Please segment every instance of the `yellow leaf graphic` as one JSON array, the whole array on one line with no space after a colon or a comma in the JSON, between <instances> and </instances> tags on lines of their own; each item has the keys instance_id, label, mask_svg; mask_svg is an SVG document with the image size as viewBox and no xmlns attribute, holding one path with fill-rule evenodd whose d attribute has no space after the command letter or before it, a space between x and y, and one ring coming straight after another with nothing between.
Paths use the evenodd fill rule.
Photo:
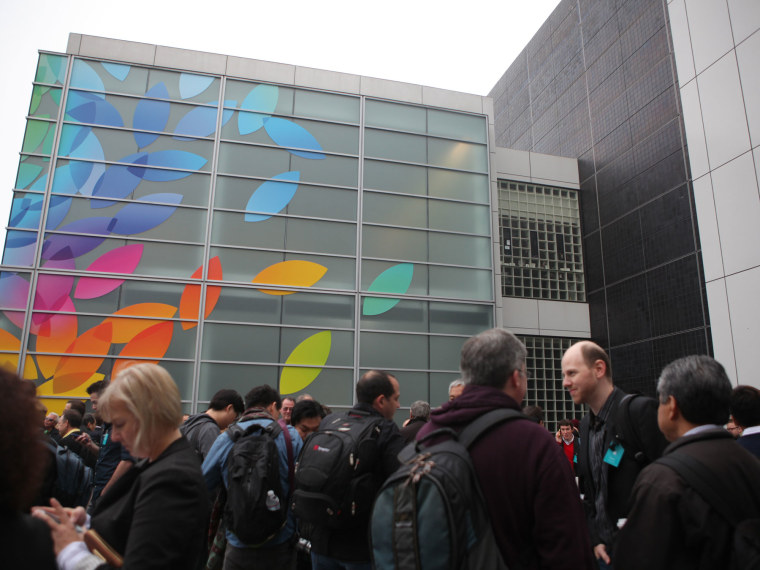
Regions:
<instances>
[{"instance_id":1,"label":"yellow leaf graphic","mask_svg":"<svg viewBox=\"0 0 760 570\"><path fill-rule=\"evenodd\" d=\"M304 389L315 380L320 373L329 356L331 345L331 331L324 331L315 334L302 341L291 353L287 359L280 378L280 393L285 394L290 394ZM291 365L304 365L297 367Z\"/></svg>"},{"instance_id":2,"label":"yellow leaf graphic","mask_svg":"<svg viewBox=\"0 0 760 570\"><path fill-rule=\"evenodd\" d=\"M252 283L257 284L263 284L302 287L309 287L321 279L328 269L320 264L303 260L289 260L272 265L266 268L253 278ZM294 291L259 289L261 292L272 295L286 295L294 293Z\"/></svg>"}]
</instances>

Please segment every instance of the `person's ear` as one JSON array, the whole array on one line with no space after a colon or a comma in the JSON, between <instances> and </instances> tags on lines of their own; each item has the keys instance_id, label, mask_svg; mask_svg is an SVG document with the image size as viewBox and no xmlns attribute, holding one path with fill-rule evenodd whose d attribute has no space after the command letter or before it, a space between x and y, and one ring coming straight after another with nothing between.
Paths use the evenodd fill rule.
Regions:
<instances>
[{"instance_id":1,"label":"person's ear","mask_svg":"<svg viewBox=\"0 0 760 570\"><path fill-rule=\"evenodd\" d=\"M668 396L668 401L666 405L667 411L667 416L670 421L674 421L683 416L682 415L677 400L671 395Z\"/></svg>"},{"instance_id":2,"label":"person's ear","mask_svg":"<svg viewBox=\"0 0 760 570\"><path fill-rule=\"evenodd\" d=\"M599 359L594 362L593 367L597 378L601 378L604 377L607 371L606 369L606 365L604 361Z\"/></svg>"}]
</instances>

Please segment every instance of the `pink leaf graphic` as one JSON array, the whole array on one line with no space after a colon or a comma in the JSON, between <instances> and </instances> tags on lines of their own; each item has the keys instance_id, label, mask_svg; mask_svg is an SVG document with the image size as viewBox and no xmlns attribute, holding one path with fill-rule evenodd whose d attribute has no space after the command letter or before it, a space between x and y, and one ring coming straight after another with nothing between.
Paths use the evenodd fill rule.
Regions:
<instances>
[{"instance_id":1,"label":"pink leaf graphic","mask_svg":"<svg viewBox=\"0 0 760 570\"><path fill-rule=\"evenodd\" d=\"M98 273L133 273L140 261L143 251L143 244L132 244L115 249L104 254L94 261L86 270ZM90 299L102 296L116 289L123 283L125 279L113 279L93 277L81 277L75 290L74 297L78 299Z\"/></svg>"}]
</instances>

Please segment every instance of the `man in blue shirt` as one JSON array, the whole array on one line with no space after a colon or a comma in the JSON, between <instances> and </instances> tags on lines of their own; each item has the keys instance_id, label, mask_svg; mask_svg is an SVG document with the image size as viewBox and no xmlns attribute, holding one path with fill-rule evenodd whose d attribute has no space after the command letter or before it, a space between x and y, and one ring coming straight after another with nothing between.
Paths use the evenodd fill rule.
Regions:
<instances>
[{"instance_id":1,"label":"man in blue shirt","mask_svg":"<svg viewBox=\"0 0 760 570\"><path fill-rule=\"evenodd\" d=\"M296 537L296 522L293 513L288 508L288 517L283 529L273 538L259 547L244 544L230 529L226 532L227 542L223 570L268 570L274 568L285 570L295 569L296 557L295 545ZM245 408L244 417L254 413L258 418L240 421L239 426L244 429L253 423L266 426L280 417L281 399L277 391L267 385L254 387L245 397ZM209 451L203 463L202 468L208 489L213 493L222 482L228 488L227 458L233 446L233 442L226 431L218 437ZM290 482L294 459L299 455L303 442L294 427L286 426L275 440L279 455L279 469L283 494L289 499L291 492Z\"/></svg>"}]
</instances>

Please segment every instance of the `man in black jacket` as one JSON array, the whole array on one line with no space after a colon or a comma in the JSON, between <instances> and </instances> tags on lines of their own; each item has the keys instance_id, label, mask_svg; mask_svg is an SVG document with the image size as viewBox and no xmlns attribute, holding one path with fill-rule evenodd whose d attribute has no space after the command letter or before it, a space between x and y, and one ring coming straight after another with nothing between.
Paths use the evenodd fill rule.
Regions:
<instances>
[{"instance_id":1,"label":"man in black jacket","mask_svg":"<svg viewBox=\"0 0 760 570\"><path fill-rule=\"evenodd\" d=\"M660 463L675 458L692 462L702 480L716 482L708 488L720 497L737 521L760 517L760 462L740 446L722 426L728 417L731 385L724 369L718 362L707 356L690 356L676 360L664 368L658 383L659 404L658 421L660 429L671 444L666 448L661 461L657 461L643 470L634 487L628 519L620 533L614 560L616 570L645 568L649 570L723 569L731 567L733 527L706 497L670 466Z\"/></svg>"},{"instance_id":2,"label":"man in black jacket","mask_svg":"<svg viewBox=\"0 0 760 570\"><path fill-rule=\"evenodd\" d=\"M209 408L203 413L194 415L187 419L180 428L181 433L187 438L196 451L202 462L219 434L237 419L244 411L243 399L237 391L229 389L223 389L215 393L209 404Z\"/></svg>"},{"instance_id":3,"label":"man in black jacket","mask_svg":"<svg viewBox=\"0 0 760 570\"><path fill-rule=\"evenodd\" d=\"M562 357L563 384L576 404L587 404L591 411L582 419L580 433L581 445L577 467L594 552L601 569L610 568L619 521L627 517L629 497L636 478L645 465L659 457L667 444L657 427L657 405L654 400L641 397L625 402L626 394L613 384L609 357L601 347L591 341L581 341L571 346Z\"/></svg>"}]
</instances>

